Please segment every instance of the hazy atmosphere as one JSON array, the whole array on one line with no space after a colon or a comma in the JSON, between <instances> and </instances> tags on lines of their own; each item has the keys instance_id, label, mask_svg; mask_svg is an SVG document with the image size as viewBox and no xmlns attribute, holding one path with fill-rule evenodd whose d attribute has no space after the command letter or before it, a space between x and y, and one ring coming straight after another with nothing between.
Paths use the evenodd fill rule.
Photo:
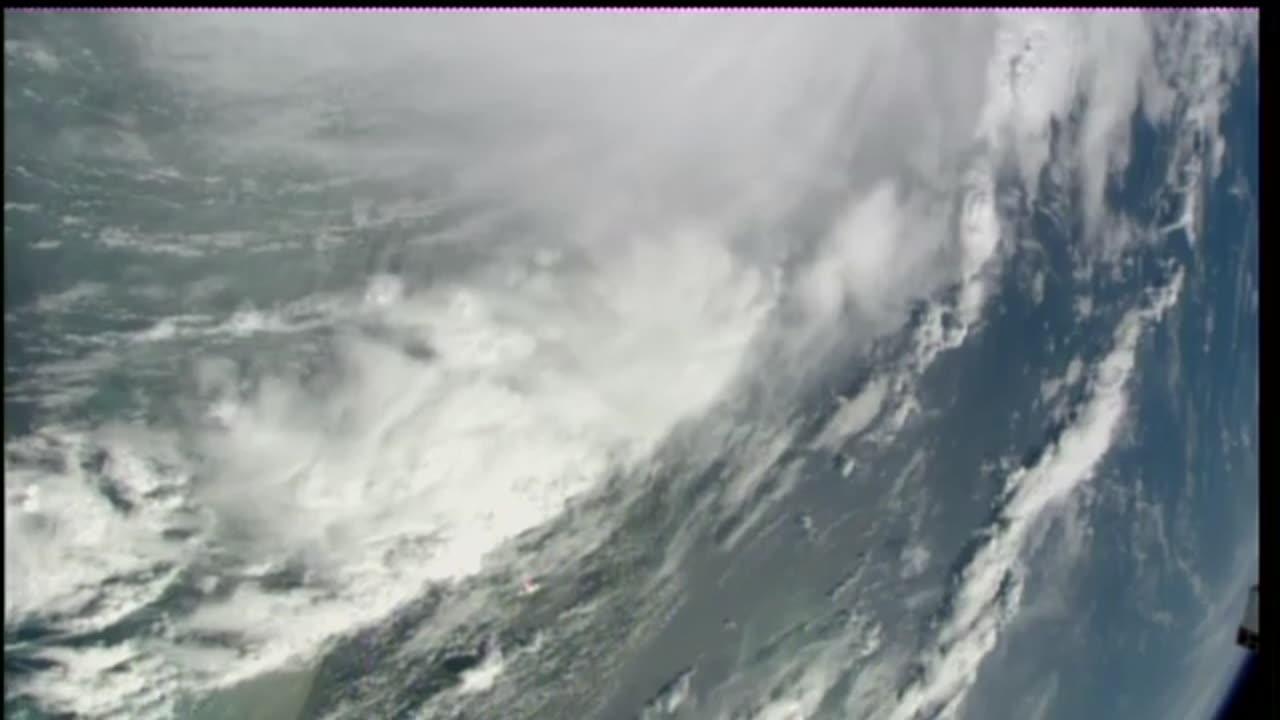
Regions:
<instances>
[{"instance_id":1,"label":"hazy atmosphere","mask_svg":"<svg viewBox=\"0 0 1280 720\"><path fill-rule=\"evenodd\" d=\"M1209 717L1245 655L1233 639L1257 565L1257 13L1072 13L50 13L5 11L5 715L20 718L950 718Z\"/></svg>"}]
</instances>

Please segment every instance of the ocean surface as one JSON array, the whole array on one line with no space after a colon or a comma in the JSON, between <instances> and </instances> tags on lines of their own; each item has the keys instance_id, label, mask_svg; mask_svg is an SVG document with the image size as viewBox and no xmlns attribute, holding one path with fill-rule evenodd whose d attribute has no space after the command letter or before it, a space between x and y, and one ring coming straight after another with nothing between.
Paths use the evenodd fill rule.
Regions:
<instances>
[{"instance_id":1,"label":"ocean surface","mask_svg":"<svg viewBox=\"0 0 1280 720\"><path fill-rule=\"evenodd\" d=\"M1258 563L1257 14L1248 12L1074 13L5 13L5 715L20 718L1208 718L1245 657L1233 640Z\"/></svg>"}]
</instances>

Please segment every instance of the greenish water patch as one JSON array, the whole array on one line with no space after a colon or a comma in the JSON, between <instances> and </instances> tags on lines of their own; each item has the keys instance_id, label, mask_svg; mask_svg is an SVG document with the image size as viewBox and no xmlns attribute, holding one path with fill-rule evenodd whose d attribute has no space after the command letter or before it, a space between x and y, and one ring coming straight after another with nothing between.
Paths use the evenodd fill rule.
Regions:
<instances>
[{"instance_id":1,"label":"greenish water patch","mask_svg":"<svg viewBox=\"0 0 1280 720\"><path fill-rule=\"evenodd\" d=\"M265 674L218 693L200 702L190 715L193 720L289 720L300 719L317 671L313 665L299 670Z\"/></svg>"}]
</instances>

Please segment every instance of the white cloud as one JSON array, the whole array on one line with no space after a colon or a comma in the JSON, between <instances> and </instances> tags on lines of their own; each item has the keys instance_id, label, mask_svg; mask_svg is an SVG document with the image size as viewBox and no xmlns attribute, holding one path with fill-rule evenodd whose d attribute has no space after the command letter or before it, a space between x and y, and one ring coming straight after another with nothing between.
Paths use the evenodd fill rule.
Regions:
<instances>
[{"instance_id":1,"label":"white cloud","mask_svg":"<svg viewBox=\"0 0 1280 720\"><path fill-rule=\"evenodd\" d=\"M852 398L838 398L839 408L815 441L815 446L833 448L864 431L875 419L882 407L887 389L887 380L881 376L870 381Z\"/></svg>"},{"instance_id":2,"label":"white cloud","mask_svg":"<svg viewBox=\"0 0 1280 720\"><path fill-rule=\"evenodd\" d=\"M28 60L37 68L46 73L56 72L62 65L61 60L45 46L37 42L6 39L4 44L6 60L21 58Z\"/></svg>"},{"instance_id":3,"label":"white cloud","mask_svg":"<svg viewBox=\"0 0 1280 720\"><path fill-rule=\"evenodd\" d=\"M812 717L844 674L863 667L881 648L883 632L880 625L855 608L842 620L822 634L808 632L791 636L773 652L759 653L750 666L741 668L721 685L711 689L700 709L705 717L759 720L789 720Z\"/></svg>"},{"instance_id":4,"label":"white cloud","mask_svg":"<svg viewBox=\"0 0 1280 720\"><path fill-rule=\"evenodd\" d=\"M168 476L122 437L101 433L95 438L71 431L46 428L43 434L5 443L5 625L52 616L61 631L81 631L104 627L125 614L152 601L175 576L166 565L182 558L182 549L160 541L160 533L175 520L173 504L147 502L147 496L159 489L183 485L185 478ZM115 507L98 489L86 466L103 448L107 451L100 473L122 501L138 505L138 512L127 515ZM125 577L135 577L135 582L113 582ZM165 439L157 436L151 442L158 444Z\"/></svg>"},{"instance_id":5,"label":"white cloud","mask_svg":"<svg viewBox=\"0 0 1280 720\"><path fill-rule=\"evenodd\" d=\"M725 507L731 509L740 507L765 479L779 472L778 462L787 450L791 448L794 440L794 431L788 427L777 432L759 436L749 436L731 456L738 459L728 476L727 484L721 499Z\"/></svg>"},{"instance_id":6,"label":"white cloud","mask_svg":"<svg viewBox=\"0 0 1280 720\"><path fill-rule=\"evenodd\" d=\"M37 298L34 304L34 309L40 313L51 313L64 312L84 302L100 298L107 289L101 283L81 282L64 291L41 296Z\"/></svg>"},{"instance_id":7,"label":"white cloud","mask_svg":"<svg viewBox=\"0 0 1280 720\"><path fill-rule=\"evenodd\" d=\"M1007 481L999 521L991 530L988 539L960 572L959 583L953 594L950 611L922 658L923 671L885 716L907 720L924 711L953 710L968 692L985 657L996 645L1002 631L1020 605L1022 586L1021 560L1035 523L1089 480L1117 434L1128 401L1126 385L1134 368L1139 339L1145 327L1159 318L1176 301L1183 277L1179 273L1170 283L1155 294L1150 305L1126 314L1115 333L1112 349L1092 371L1088 395L1075 422L1063 432L1034 465L1016 470Z\"/></svg>"},{"instance_id":8,"label":"white cloud","mask_svg":"<svg viewBox=\"0 0 1280 720\"><path fill-rule=\"evenodd\" d=\"M162 538L165 530L189 527L193 522L174 493L181 493L187 478L164 467L174 460L172 439L156 434L143 437L122 428L104 428L91 434L47 426L39 435L5 442L5 627L12 628L29 622L44 625L57 636L97 632L160 600L179 580L181 567L193 559L192 547ZM110 717L129 706L136 717L170 717L179 673L145 649L146 641L136 638L120 643L68 647L39 643L7 644L5 650L57 663L55 671L36 673L13 682L12 691L31 694L53 707L74 708L86 715ZM109 482L115 505L97 486Z\"/></svg>"},{"instance_id":9,"label":"white cloud","mask_svg":"<svg viewBox=\"0 0 1280 720\"><path fill-rule=\"evenodd\" d=\"M1128 166L1130 147L1130 121L1139 101L1142 79L1151 73L1152 41L1148 18L1138 13L1116 15L1096 13L1089 15L1083 53L1089 60L1080 85L1090 109L1084 120L1079 149L1083 174L1083 211L1086 225L1093 233L1104 229L1109 214L1103 197L1106 183L1114 173L1124 170Z\"/></svg>"},{"instance_id":10,"label":"white cloud","mask_svg":"<svg viewBox=\"0 0 1280 720\"><path fill-rule=\"evenodd\" d=\"M427 219L444 207L481 206L478 216L407 242L408 251L428 254L444 246L484 249L484 267L423 287L385 274L354 295L316 296L277 308L246 308L229 317L174 316L115 344L334 329L332 374L318 390L288 372L250 378L213 369L200 390L217 422L193 429L204 481L192 495L218 520L207 541L246 564L301 559L312 584L293 593L268 592L247 582L228 601L206 603L174 628L231 630L250 646L232 673L175 642L165 651L175 667L227 681L308 654L333 636L382 618L428 583L467 579L509 540L560 515L567 501L598 488L609 470L642 464L670 432L732 396L743 376L768 378L781 396L823 371L835 350L902 328L910 301L932 297L903 367L891 368L836 414L823 443L863 432L888 438L921 408L911 388L921 370L976 331L1009 237L995 188L998 171L1015 166L1031 191L1049 159L1049 124L1086 91L1090 101L1074 163L1086 171L1086 210L1098 217L1101 181L1127 154L1125 122L1151 70L1146 21L1137 15L649 15L247 15L225 13L121 17L144 65L202 109L191 140L230 162L254 166L290 159L329 181L376 181L403 191L354 203L352 223L366 230L389 217ZM32 510L30 467L8 467L6 620L51 606L71 608L105 575L173 558L173 550L115 514L73 473L39 481L39 492L59 502ZM1041 463L1013 478L1005 512L1015 528L1076 488L1110 442L1141 321L1135 319L1093 381L1093 402ZM1004 616L990 603L1022 540L1012 529L994 540L968 570L945 647L937 652L967 673L994 643ZM753 706L756 714L810 712L844 671L846 656L875 642L831 645L785 670L791 690ZM262 248L242 233L214 233L184 238L102 227L97 243L125 252L193 258ZM746 434L760 441L724 493L730 506L749 496L782 456L792 436L784 426ZM430 364L350 329L356 320L377 323L434 351ZM921 704L960 698L967 677L945 668L907 698ZM1180 85L1208 98L1196 106L1208 123L1219 86L1198 75ZM498 218L525 219L526 236L496 237ZM602 538L608 518L570 543L577 552ZM336 116L357 131L343 140L330 131ZM90 518L77 526L58 514L72 507ZM113 549L100 563L84 559L99 544ZM344 242L318 231L317 247Z\"/></svg>"},{"instance_id":11,"label":"white cloud","mask_svg":"<svg viewBox=\"0 0 1280 720\"><path fill-rule=\"evenodd\" d=\"M1088 319L1093 313L1094 306L1092 297L1086 295L1077 298L1073 303L1073 308L1077 322Z\"/></svg>"},{"instance_id":12,"label":"white cloud","mask_svg":"<svg viewBox=\"0 0 1280 720\"><path fill-rule=\"evenodd\" d=\"M1083 362L1079 356L1073 356L1062 376L1046 379L1041 386L1041 402L1049 406L1051 415L1056 418L1062 417L1066 410L1065 401L1065 394L1074 390L1081 377L1083 370Z\"/></svg>"},{"instance_id":13,"label":"white cloud","mask_svg":"<svg viewBox=\"0 0 1280 720\"><path fill-rule=\"evenodd\" d=\"M901 554L900 561L902 566L900 573L901 577L905 579L916 577L926 569L931 554L925 546L918 544L913 544L904 549Z\"/></svg>"},{"instance_id":14,"label":"white cloud","mask_svg":"<svg viewBox=\"0 0 1280 720\"><path fill-rule=\"evenodd\" d=\"M118 644L71 649L56 646L43 649L37 655L46 661L59 664L59 671L37 674L21 683L21 688L55 707L75 707L83 715L97 717L136 717L148 720L173 717L177 710L177 693L181 687L176 672L161 659L146 653L137 641L127 640ZM121 705L127 705L130 709L127 715L120 712Z\"/></svg>"},{"instance_id":15,"label":"white cloud","mask_svg":"<svg viewBox=\"0 0 1280 720\"><path fill-rule=\"evenodd\" d=\"M690 668L681 672L677 677L672 679L645 707L641 712L639 720L658 720L665 717L670 717L680 709L691 705L691 685L694 672L694 668Z\"/></svg>"},{"instance_id":16,"label":"white cloud","mask_svg":"<svg viewBox=\"0 0 1280 720\"><path fill-rule=\"evenodd\" d=\"M1048 716L1059 689L1059 675L1055 672L1044 684L1043 688L1034 698L1034 703L1031 710L1024 716L1031 720L1043 720Z\"/></svg>"}]
</instances>

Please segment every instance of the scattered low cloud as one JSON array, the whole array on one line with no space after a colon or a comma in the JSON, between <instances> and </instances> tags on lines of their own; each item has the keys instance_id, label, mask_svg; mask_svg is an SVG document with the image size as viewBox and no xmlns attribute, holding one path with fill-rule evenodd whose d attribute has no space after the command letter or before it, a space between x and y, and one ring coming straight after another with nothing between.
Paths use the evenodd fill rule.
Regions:
<instances>
[{"instance_id":1,"label":"scattered low cloud","mask_svg":"<svg viewBox=\"0 0 1280 720\"><path fill-rule=\"evenodd\" d=\"M958 584L952 595L948 615L920 658L920 675L908 683L897 704L885 710L887 717L909 719L921 712L953 711L967 694L985 657L993 650L1004 628L1021 606L1022 558L1033 526L1090 479L1112 443L1128 404L1127 385L1136 363L1139 339L1148 325L1158 320L1178 297L1182 277L1180 273L1156 294L1151 305L1127 313L1117 328L1111 350L1092 368L1087 396L1078 411L1077 420L1067 427L1034 464L1017 470L1008 478L999 519L978 551L959 573Z\"/></svg>"}]
</instances>

